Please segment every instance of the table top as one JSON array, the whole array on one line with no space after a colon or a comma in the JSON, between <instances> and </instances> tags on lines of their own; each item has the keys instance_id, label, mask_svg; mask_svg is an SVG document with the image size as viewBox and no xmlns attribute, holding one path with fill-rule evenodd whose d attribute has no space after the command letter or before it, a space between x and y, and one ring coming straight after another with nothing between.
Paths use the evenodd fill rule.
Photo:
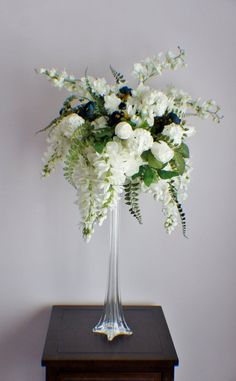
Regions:
<instances>
[{"instance_id":1,"label":"table top","mask_svg":"<svg viewBox=\"0 0 236 381\"><path fill-rule=\"evenodd\" d=\"M164 366L174 366L178 365L178 359L170 333L161 306L127 306L123 307L124 313L127 323L134 333L130 336L118 336L112 341L108 341L105 335L102 335L92 332L92 328L97 324L102 312L102 306L68 306L53 306L46 340L42 360L42 366L53 366L73 364L89 363L93 364L98 362L124 364L141 361Z\"/></svg>"}]
</instances>

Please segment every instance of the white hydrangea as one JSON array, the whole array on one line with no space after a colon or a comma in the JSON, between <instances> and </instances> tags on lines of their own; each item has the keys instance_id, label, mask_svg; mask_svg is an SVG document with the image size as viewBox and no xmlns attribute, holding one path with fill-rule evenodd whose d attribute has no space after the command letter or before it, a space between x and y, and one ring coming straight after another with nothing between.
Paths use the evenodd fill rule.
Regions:
<instances>
[{"instance_id":1,"label":"white hydrangea","mask_svg":"<svg viewBox=\"0 0 236 381\"><path fill-rule=\"evenodd\" d=\"M184 133L184 132L183 128L179 125L172 123L172 124L165 126L164 130L162 132L163 135L170 137L170 138L173 142L176 145L180 145L182 142L183 137Z\"/></svg>"},{"instance_id":2,"label":"white hydrangea","mask_svg":"<svg viewBox=\"0 0 236 381\"><path fill-rule=\"evenodd\" d=\"M85 122L83 118L77 114L75 113L71 113L73 114L68 115L62 119L59 126L57 127L61 128L61 129L63 133L66 137L70 138L78 127L79 127Z\"/></svg>"},{"instance_id":3,"label":"white hydrangea","mask_svg":"<svg viewBox=\"0 0 236 381\"><path fill-rule=\"evenodd\" d=\"M130 152L134 152L136 154L141 155L144 151L148 150L152 147L153 143L153 138L150 132L142 128L138 128L136 129L135 129L133 134L130 139L127 140L127 146Z\"/></svg>"},{"instance_id":4,"label":"white hydrangea","mask_svg":"<svg viewBox=\"0 0 236 381\"><path fill-rule=\"evenodd\" d=\"M174 155L174 151L171 149L167 143L163 141L158 141L160 142L154 142L151 148L151 151L155 158L163 163L167 163L168 162L172 159Z\"/></svg>"},{"instance_id":5,"label":"white hydrangea","mask_svg":"<svg viewBox=\"0 0 236 381\"><path fill-rule=\"evenodd\" d=\"M110 94L112 95L105 95L104 100L105 101L104 105L106 109L110 114L119 109L118 108L118 107L121 102L121 99L116 96L115 94Z\"/></svg>"},{"instance_id":6,"label":"white hydrangea","mask_svg":"<svg viewBox=\"0 0 236 381\"><path fill-rule=\"evenodd\" d=\"M165 112L167 108L168 104L168 99L166 95L163 92L154 90L153 91L149 90L148 91L144 93L144 95L142 99L142 102L145 106L154 108L153 109L153 111L156 116L162 116Z\"/></svg>"},{"instance_id":7,"label":"white hydrangea","mask_svg":"<svg viewBox=\"0 0 236 381\"><path fill-rule=\"evenodd\" d=\"M140 167L143 163L142 158L134 152L130 152L125 145L122 144L122 142L115 141L111 142L108 142L106 146L106 151L108 154L108 159L113 171L115 171L117 183L115 184L123 185L127 176L131 176L138 172Z\"/></svg>"},{"instance_id":8,"label":"white hydrangea","mask_svg":"<svg viewBox=\"0 0 236 381\"><path fill-rule=\"evenodd\" d=\"M166 111L169 104L169 100L167 96L163 92L154 90L150 90L150 88L142 83L140 83L135 91L133 91L133 96L127 109L130 115L135 104L135 110L137 110L144 120L146 120L149 126L153 126L154 122L154 116L162 116Z\"/></svg>"}]
</instances>

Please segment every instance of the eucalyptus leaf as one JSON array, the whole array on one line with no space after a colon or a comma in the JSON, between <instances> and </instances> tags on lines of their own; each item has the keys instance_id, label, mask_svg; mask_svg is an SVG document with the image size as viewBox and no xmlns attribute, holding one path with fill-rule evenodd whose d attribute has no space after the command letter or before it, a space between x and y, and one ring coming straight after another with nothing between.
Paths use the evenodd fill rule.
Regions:
<instances>
[{"instance_id":1,"label":"eucalyptus leaf","mask_svg":"<svg viewBox=\"0 0 236 381\"><path fill-rule=\"evenodd\" d=\"M156 171L150 167L148 166L145 167L143 182L144 180L145 185L148 187L155 181L156 177Z\"/></svg>"},{"instance_id":2,"label":"eucalyptus leaf","mask_svg":"<svg viewBox=\"0 0 236 381\"><path fill-rule=\"evenodd\" d=\"M189 158L190 156L189 150L188 146L184 143L183 143L178 147L177 151L185 158Z\"/></svg>"},{"instance_id":3,"label":"eucalyptus leaf","mask_svg":"<svg viewBox=\"0 0 236 381\"><path fill-rule=\"evenodd\" d=\"M156 159L152 153L151 150L147 150L149 151L144 151L141 156L142 156L143 160L147 161L150 167L157 169L160 169L164 167L164 164Z\"/></svg>"},{"instance_id":4,"label":"eucalyptus leaf","mask_svg":"<svg viewBox=\"0 0 236 381\"><path fill-rule=\"evenodd\" d=\"M153 168L158 169L162 169L164 165L164 164L155 158L151 151L150 151L148 156L148 160L149 166L151 166Z\"/></svg>"},{"instance_id":5,"label":"eucalyptus leaf","mask_svg":"<svg viewBox=\"0 0 236 381\"><path fill-rule=\"evenodd\" d=\"M176 171L166 171L161 169L157 171L159 172L158 173L161 179L170 179L179 175L180 174Z\"/></svg>"},{"instance_id":6,"label":"eucalyptus leaf","mask_svg":"<svg viewBox=\"0 0 236 381\"><path fill-rule=\"evenodd\" d=\"M175 164L178 171L181 176L184 172L185 168L185 161L183 157L180 152L176 151L174 157Z\"/></svg>"}]
</instances>

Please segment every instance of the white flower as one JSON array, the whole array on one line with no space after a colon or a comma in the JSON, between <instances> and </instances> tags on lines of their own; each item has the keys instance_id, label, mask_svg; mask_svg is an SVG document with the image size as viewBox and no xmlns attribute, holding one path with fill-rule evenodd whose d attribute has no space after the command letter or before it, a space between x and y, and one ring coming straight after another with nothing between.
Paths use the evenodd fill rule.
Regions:
<instances>
[{"instance_id":1,"label":"white flower","mask_svg":"<svg viewBox=\"0 0 236 381\"><path fill-rule=\"evenodd\" d=\"M173 139L174 144L179 145L181 144L184 132L184 131L181 126L177 125L173 123L165 127L162 133L162 134L171 138L172 141Z\"/></svg>"},{"instance_id":2,"label":"white flower","mask_svg":"<svg viewBox=\"0 0 236 381\"><path fill-rule=\"evenodd\" d=\"M138 128L136 129L135 129L133 134L130 139L127 140L129 150L140 155L145 151L151 148L153 144L153 139L150 132L142 128Z\"/></svg>"},{"instance_id":3,"label":"white flower","mask_svg":"<svg viewBox=\"0 0 236 381\"><path fill-rule=\"evenodd\" d=\"M155 92L155 100L153 110L154 108L154 113L158 116L162 116L165 112L168 106L169 102L168 97L162 92Z\"/></svg>"},{"instance_id":4,"label":"white flower","mask_svg":"<svg viewBox=\"0 0 236 381\"><path fill-rule=\"evenodd\" d=\"M95 129L98 129L103 128L107 126L107 121L105 117L103 116L100 117L94 120L91 124Z\"/></svg>"},{"instance_id":5,"label":"white flower","mask_svg":"<svg viewBox=\"0 0 236 381\"><path fill-rule=\"evenodd\" d=\"M131 137L133 133L132 127L131 127L129 123L125 122L121 122L117 124L115 128L115 134L121 139L127 139Z\"/></svg>"},{"instance_id":6,"label":"white flower","mask_svg":"<svg viewBox=\"0 0 236 381\"><path fill-rule=\"evenodd\" d=\"M125 172L126 176L132 176L138 172L139 170L140 165L144 164L142 158L138 155L128 155L125 167Z\"/></svg>"},{"instance_id":7,"label":"white flower","mask_svg":"<svg viewBox=\"0 0 236 381\"><path fill-rule=\"evenodd\" d=\"M154 142L151 148L151 152L152 152L155 158L163 163L167 163L168 162L172 159L174 155L174 151L170 148L166 142L162 141L158 142Z\"/></svg>"},{"instance_id":8,"label":"white flower","mask_svg":"<svg viewBox=\"0 0 236 381\"><path fill-rule=\"evenodd\" d=\"M148 71L147 67L146 67L141 63L135 63L134 66L133 71L133 75L140 80L144 79L148 75Z\"/></svg>"},{"instance_id":9,"label":"white flower","mask_svg":"<svg viewBox=\"0 0 236 381\"><path fill-rule=\"evenodd\" d=\"M96 93L103 96L104 95L105 95L109 92L110 88L105 79L103 78L99 78L95 80L94 81L92 85L92 86Z\"/></svg>"},{"instance_id":10,"label":"white flower","mask_svg":"<svg viewBox=\"0 0 236 381\"><path fill-rule=\"evenodd\" d=\"M64 135L65 136L69 138L71 137L76 129L84 123L84 119L75 113L73 113L69 115L62 119L60 126Z\"/></svg>"},{"instance_id":11,"label":"white flower","mask_svg":"<svg viewBox=\"0 0 236 381\"><path fill-rule=\"evenodd\" d=\"M106 109L109 113L112 113L117 110L119 105L121 102L120 98L119 98L114 94L110 94L112 95L105 95L104 100L105 100L105 104L104 105Z\"/></svg>"}]
</instances>

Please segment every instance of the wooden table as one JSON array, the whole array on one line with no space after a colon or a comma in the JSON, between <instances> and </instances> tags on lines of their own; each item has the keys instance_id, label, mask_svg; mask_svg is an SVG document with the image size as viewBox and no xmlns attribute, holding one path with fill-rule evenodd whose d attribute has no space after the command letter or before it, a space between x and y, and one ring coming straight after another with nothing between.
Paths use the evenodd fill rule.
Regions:
<instances>
[{"instance_id":1,"label":"wooden table","mask_svg":"<svg viewBox=\"0 0 236 381\"><path fill-rule=\"evenodd\" d=\"M99 320L102 310L102 306L53 306L41 365L46 367L46 381L129 381L174 381L174 367L178 365L178 359L161 306L131 306L123 307L127 323L135 333L131 336L119 336L109 343L106 336L93 333L92 329Z\"/></svg>"}]
</instances>

